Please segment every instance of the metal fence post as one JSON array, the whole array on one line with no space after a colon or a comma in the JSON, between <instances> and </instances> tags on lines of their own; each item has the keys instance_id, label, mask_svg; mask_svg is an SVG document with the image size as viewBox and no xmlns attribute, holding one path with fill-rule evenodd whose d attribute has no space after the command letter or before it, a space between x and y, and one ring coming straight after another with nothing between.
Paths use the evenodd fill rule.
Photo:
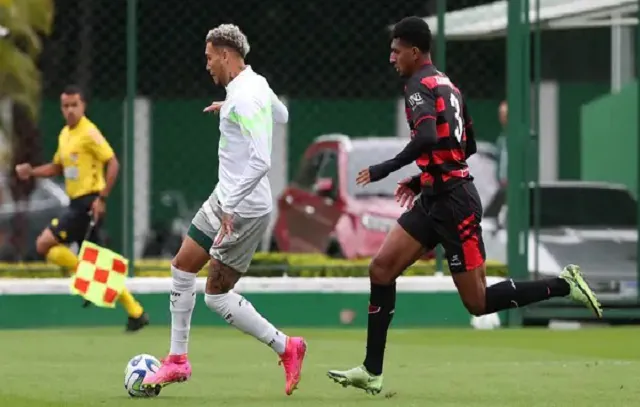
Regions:
<instances>
[{"instance_id":1,"label":"metal fence post","mask_svg":"<svg viewBox=\"0 0 640 407\"><path fill-rule=\"evenodd\" d=\"M525 70L523 64L523 49L522 0L516 0L508 2L507 55L507 100L509 108L509 114L507 126L507 145L509 160L508 170L507 203L508 259L509 275L515 278L526 278L528 273L526 261L523 256L525 242L523 230L524 213L523 215L525 178L524 167L522 160L525 147L524 142L528 139L523 132L524 115L523 84ZM508 325L513 326L521 326L522 316L521 312L518 308L508 311ZM528 26L526 32L528 36Z\"/></svg>"},{"instance_id":2,"label":"metal fence post","mask_svg":"<svg viewBox=\"0 0 640 407\"><path fill-rule=\"evenodd\" d=\"M127 5L127 47L126 80L127 86L125 124L124 151L124 180L123 184L124 190L124 221L125 227L123 228L124 238L124 251L125 255L129 260L129 276L133 276L135 264L134 235L134 131L135 109L137 62L137 0L128 0Z\"/></svg>"},{"instance_id":3,"label":"metal fence post","mask_svg":"<svg viewBox=\"0 0 640 407\"><path fill-rule=\"evenodd\" d=\"M637 96L638 100L636 109L640 107L640 25L636 27L636 78ZM640 243L637 243L637 252L636 256L637 270L637 286L638 298L640 302ZM638 212L637 219L640 220L640 200L638 196L640 193L640 162L638 162L637 180L638 186L636 199L638 199ZM638 123L637 124L638 140L640 140L640 115L636 115ZM640 157L640 141L638 144L638 149L637 158ZM640 221L637 226L640 235ZM638 2L638 9L640 9L640 0Z\"/></svg>"}]
</instances>

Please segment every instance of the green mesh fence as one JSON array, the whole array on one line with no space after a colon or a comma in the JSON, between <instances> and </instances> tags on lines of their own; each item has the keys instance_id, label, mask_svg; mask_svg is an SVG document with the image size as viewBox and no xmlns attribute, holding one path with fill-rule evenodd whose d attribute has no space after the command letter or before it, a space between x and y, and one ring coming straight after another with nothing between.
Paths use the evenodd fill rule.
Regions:
<instances>
[{"instance_id":1,"label":"green mesh fence","mask_svg":"<svg viewBox=\"0 0 640 407\"><path fill-rule=\"evenodd\" d=\"M125 168L109 202L107 226L110 247L126 252L130 227L126 221L131 210L136 256L171 257L192 216L217 182L217 117L201 114L204 105L224 97L224 89L216 88L205 71L204 36L209 29L227 21L237 24L246 32L252 48L247 61L268 79L273 89L288 103L291 119L282 136L284 141L273 184L281 188L297 172L303 152L317 135L339 132L355 137L374 135L394 136L405 127L397 108L402 86L388 63L388 26L406 15L436 16L437 1L411 0L400 2L386 1L307 0L216 2L197 0L178 2L136 1L136 31L131 32L127 25L129 2L108 0L56 0L53 35L45 39L41 60L43 97L36 135L21 157L39 163L51 158L62 122L57 101L64 84L77 83L88 92L89 116L99 125L121 158L130 168ZM560 177L576 178L582 165L569 150L579 135L579 105L609 84L607 64L588 57L590 46L604 54L608 39L601 29L588 32L592 40L584 41L584 31L542 33L541 79L559 83L557 107L558 149L557 171ZM500 101L506 98L506 40L502 34L494 37L447 41L444 68L467 96L480 139L493 142L502 131L497 112ZM135 74L134 137L125 161L127 72ZM32 242L50 212L28 214L29 224L23 242ZM479 0L446 0L447 12L487 3ZM0 231L10 238L16 229L10 210ZM133 194L129 197L124 194L127 171L133 175ZM136 65L128 64L127 47L135 41ZM476 14L477 21L495 16ZM583 86L591 87L581 96ZM9 192L10 181L3 183Z\"/></svg>"}]
</instances>

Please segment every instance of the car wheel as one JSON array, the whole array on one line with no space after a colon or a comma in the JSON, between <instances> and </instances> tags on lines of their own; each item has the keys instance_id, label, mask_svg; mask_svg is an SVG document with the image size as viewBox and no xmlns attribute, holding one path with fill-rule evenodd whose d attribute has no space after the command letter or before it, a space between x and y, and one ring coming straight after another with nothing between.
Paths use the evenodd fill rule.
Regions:
<instances>
[{"instance_id":1,"label":"car wheel","mask_svg":"<svg viewBox=\"0 0 640 407\"><path fill-rule=\"evenodd\" d=\"M269 242L269 246L268 251L271 252L280 252L277 242L274 235L272 235Z\"/></svg>"},{"instance_id":2,"label":"car wheel","mask_svg":"<svg viewBox=\"0 0 640 407\"><path fill-rule=\"evenodd\" d=\"M342 250L340 245L336 240L332 240L327 250L327 255L332 258L342 259L346 258Z\"/></svg>"}]
</instances>

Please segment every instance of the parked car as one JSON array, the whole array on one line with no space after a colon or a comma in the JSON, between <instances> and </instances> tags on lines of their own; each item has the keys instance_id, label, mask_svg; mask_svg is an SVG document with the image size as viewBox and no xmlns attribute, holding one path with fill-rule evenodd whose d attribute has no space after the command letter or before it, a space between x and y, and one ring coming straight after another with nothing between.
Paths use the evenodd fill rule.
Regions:
<instances>
[{"instance_id":1,"label":"parked car","mask_svg":"<svg viewBox=\"0 0 640 407\"><path fill-rule=\"evenodd\" d=\"M363 188L356 186L355 181L358 171L371 165L379 163L392 157L403 149L408 141L404 138L388 137L376 137L352 139L341 134L319 136L305 151L301 166L295 177L278 199L278 212L271 240L271 251L325 253L333 257L356 258L372 256L376 254L386 235L404 209L399 206L393 196L398 180L417 174L419 170L416 165L408 165L383 180L370 184ZM480 143L478 155L474 162L484 171L490 170L494 153L489 143ZM491 196L495 191L494 186L488 185L491 190L480 193ZM429 252L428 257L434 256Z\"/></svg>"},{"instance_id":2,"label":"parked car","mask_svg":"<svg viewBox=\"0 0 640 407\"><path fill-rule=\"evenodd\" d=\"M636 252L637 238L637 202L625 186L606 183L579 181L541 182L539 193L540 208L538 242L534 233L536 222L534 211L535 200L532 185L530 191L531 215L529 219L530 231L528 243L528 268L535 279L558 275L564 266L571 263L580 265L585 276L601 300L628 298L637 298ZM507 243L505 190L501 189L486 209L482 225L487 257L507 263Z\"/></svg>"},{"instance_id":3,"label":"parked car","mask_svg":"<svg viewBox=\"0 0 640 407\"><path fill-rule=\"evenodd\" d=\"M62 185L50 179L38 179L29 201L22 209L25 213L27 227L26 238L26 254L24 259L18 259L15 248L11 244L11 236L14 231L12 224L14 218L19 209L17 203L13 201L7 182L0 181L0 193L2 197L0 204L0 230L3 236L0 246L0 260L5 261L41 259L35 249L35 239L49 223L51 219L59 215L69 203L69 199Z\"/></svg>"},{"instance_id":4,"label":"parked car","mask_svg":"<svg viewBox=\"0 0 640 407\"><path fill-rule=\"evenodd\" d=\"M186 198L182 192L175 190L168 190L160 192L160 198L158 201L170 215L160 221L154 222L146 234L142 254L142 258L153 258L157 259L161 258L170 259L176 255L188 230L192 219L200 207L200 202L195 205L189 205Z\"/></svg>"}]
</instances>

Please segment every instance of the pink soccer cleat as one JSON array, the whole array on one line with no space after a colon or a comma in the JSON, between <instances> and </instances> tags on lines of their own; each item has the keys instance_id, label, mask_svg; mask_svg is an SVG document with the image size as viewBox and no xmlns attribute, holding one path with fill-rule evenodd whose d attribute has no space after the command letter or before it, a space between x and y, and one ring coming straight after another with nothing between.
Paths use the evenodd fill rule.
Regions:
<instances>
[{"instance_id":1,"label":"pink soccer cleat","mask_svg":"<svg viewBox=\"0 0 640 407\"><path fill-rule=\"evenodd\" d=\"M283 365L285 372L286 384L285 391L287 395L291 395L298 385L301 379L301 373L307 347L305 340L301 337L291 337L287 339L285 351L280 357L281 359L279 364Z\"/></svg>"},{"instance_id":2,"label":"pink soccer cleat","mask_svg":"<svg viewBox=\"0 0 640 407\"><path fill-rule=\"evenodd\" d=\"M161 366L158 371L154 374L149 375L145 377L141 385L142 389L146 391L154 391L158 392L161 388L173 383L184 382L190 378L192 370L186 354L182 355L170 355L161 362Z\"/></svg>"}]
</instances>

